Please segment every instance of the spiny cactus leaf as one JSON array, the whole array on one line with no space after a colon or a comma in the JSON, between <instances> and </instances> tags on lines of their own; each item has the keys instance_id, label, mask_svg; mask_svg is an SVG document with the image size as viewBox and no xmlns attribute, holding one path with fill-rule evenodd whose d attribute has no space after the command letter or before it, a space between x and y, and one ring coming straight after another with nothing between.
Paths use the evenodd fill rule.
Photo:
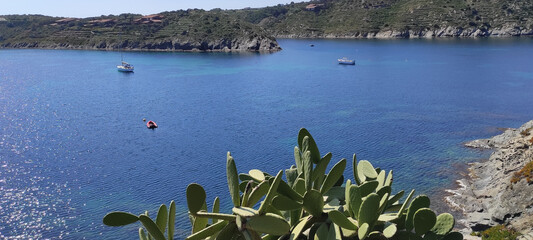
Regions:
<instances>
[{"instance_id":1,"label":"spiny cactus leaf","mask_svg":"<svg viewBox=\"0 0 533 240\"><path fill-rule=\"evenodd\" d=\"M431 229L432 229L436 222L436 215L431 209L427 208L421 208L415 212L413 220L414 225L415 233L421 236L426 233Z\"/></svg>"},{"instance_id":2,"label":"spiny cactus leaf","mask_svg":"<svg viewBox=\"0 0 533 240\"><path fill-rule=\"evenodd\" d=\"M108 226L122 226L137 222L139 220L138 216L125 212L113 212L106 214L103 219L103 223Z\"/></svg>"},{"instance_id":3,"label":"spiny cactus leaf","mask_svg":"<svg viewBox=\"0 0 533 240\"><path fill-rule=\"evenodd\" d=\"M378 176L378 174L375 169L369 161L365 160L361 160L357 165L357 171L360 177L363 176L366 178L372 179L376 179Z\"/></svg>"},{"instance_id":4,"label":"spiny cactus leaf","mask_svg":"<svg viewBox=\"0 0 533 240\"><path fill-rule=\"evenodd\" d=\"M201 230L207 226L208 222L208 218L200 217L199 213L200 214L206 212L207 208L207 205L204 203L200 211L197 212L195 216L194 221L192 225L192 233L195 233Z\"/></svg>"},{"instance_id":5,"label":"spiny cactus leaf","mask_svg":"<svg viewBox=\"0 0 533 240\"><path fill-rule=\"evenodd\" d=\"M406 224L405 226L408 231L412 230L414 226L414 215L419 209L424 208L429 208L430 204L430 200L427 196L423 195L420 195L415 198L411 203L408 209L406 219Z\"/></svg>"},{"instance_id":6,"label":"spiny cactus leaf","mask_svg":"<svg viewBox=\"0 0 533 240\"><path fill-rule=\"evenodd\" d=\"M331 188L330 189L330 190L323 195L327 197L326 203L327 202L331 201L335 199L341 200L345 200L345 187L335 186Z\"/></svg>"},{"instance_id":7,"label":"spiny cactus leaf","mask_svg":"<svg viewBox=\"0 0 533 240\"><path fill-rule=\"evenodd\" d=\"M247 186L246 186L242 196L241 199L241 206L247 206L248 200L250 196L251 192L254 187L251 185L255 182L251 181L248 181Z\"/></svg>"},{"instance_id":8,"label":"spiny cactus leaf","mask_svg":"<svg viewBox=\"0 0 533 240\"><path fill-rule=\"evenodd\" d=\"M297 240L300 235L303 231L305 227L307 224L309 218L304 218L293 228L290 234L290 236L289 240Z\"/></svg>"},{"instance_id":9,"label":"spiny cactus leaf","mask_svg":"<svg viewBox=\"0 0 533 240\"><path fill-rule=\"evenodd\" d=\"M385 213L387 214L382 214L378 217L378 221L385 222L390 222L398 218L397 214L395 213Z\"/></svg>"},{"instance_id":10,"label":"spiny cactus leaf","mask_svg":"<svg viewBox=\"0 0 533 240\"><path fill-rule=\"evenodd\" d=\"M384 186L388 186L391 187L393 180L393 172L394 171L390 170L388 176L387 174L387 178L386 178Z\"/></svg>"},{"instance_id":11,"label":"spiny cactus leaf","mask_svg":"<svg viewBox=\"0 0 533 240\"><path fill-rule=\"evenodd\" d=\"M277 190L283 174L283 172L284 171L280 170L274 179L267 194L258 211L260 215L264 214L270 205L273 197L277 194L276 193Z\"/></svg>"},{"instance_id":12,"label":"spiny cactus leaf","mask_svg":"<svg viewBox=\"0 0 533 240\"><path fill-rule=\"evenodd\" d=\"M216 223L197 232L184 239L187 240L195 240L204 239L214 235L222 230L228 223L225 221L221 221L217 223Z\"/></svg>"},{"instance_id":13,"label":"spiny cactus leaf","mask_svg":"<svg viewBox=\"0 0 533 240\"><path fill-rule=\"evenodd\" d=\"M265 174L261 171L257 169L253 169L249 171L249 175L255 180L259 182L261 182L265 180Z\"/></svg>"},{"instance_id":14,"label":"spiny cactus leaf","mask_svg":"<svg viewBox=\"0 0 533 240\"><path fill-rule=\"evenodd\" d=\"M397 228L395 224L392 224L388 226L383 230L383 235L387 238L391 238L396 234L397 230Z\"/></svg>"},{"instance_id":15,"label":"spiny cactus leaf","mask_svg":"<svg viewBox=\"0 0 533 240\"><path fill-rule=\"evenodd\" d=\"M319 216L322 214L323 210L324 203L323 198L321 193L313 189L310 190L305 193L303 203L303 208L309 213L314 216Z\"/></svg>"},{"instance_id":16,"label":"spiny cactus leaf","mask_svg":"<svg viewBox=\"0 0 533 240\"><path fill-rule=\"evenodd\" d=\"M346 159L342 159L336 164L335 164L328 174L320 190L320 193L325 194L329 189L335 185L335 184L343 174L345 169L347 160Z\"/></svg>"},{"instance_id":17,"label":"spiny cactus leaf","mask_svg":"<svg viewBox=\"0 0 533 240\"><path fill-rule=\"evenodd\" d=\"M305 182L304 179L300 178L298 178L293 188L298 194L303 195L305 194L306 190L305 186Z\"/></svg>"},{"instance_id":18,"label":"spiny cactus leaf","mask_svg":"<svg viewBox=\"0 0 533 240\"><path fill-rule=\"evenodd\" d=\"M241 173L238 176L239 180L242 182L246 182L251 180L254 181L254 177L253 179L249 174Z\"/></svg>"},{"instance_id":19,"label":"spiny cactus leaf","mask_svg":"<svg viewBox=\"0 0 533 240\"><path fill-rule=\"evenodd\" d=\"M209 219L215 219L229 221L233 221L236 219L236 215L219 213L211 213L204 211L200 211L196 213L196 218L201 218L206 220ZM207 225L207 220L206 223ZM194 226L194 223L193 224Z\"/></svg>"},{"instance_id":20,"label":"spiny cactus leaf","mask_svg":"<svg viewBox=\"0 0 533 240\"><path fill-rule=\"evenodd\" d=\"M438 215L436 219L436 223L432 229L430 230L433 232L439 235L445 235L450 232L453 228L455 224L455 222L454 218L451 214L447 213L443 213L439 215Z\"/></svg>"},{"instance_id":21,"label":"spiny cactus leaf","mask_svg":"<svg viewBox=\"0 0 533 240\"><path fill-rule=\"evenodd\" d=\"M314 164L318 164L320 157L321 156L315 141L309 132L304 128L303 128L299 130L298 138L298 142L299 146L302 151L307 151L307 150L311 152L311 159ZM308 137L308 145L307 149L304 149L303 144L305 136L306 137Z\"/></svg>"},{"instance_id":22,"label":"spiny cactus leaf","mask_svg":"<svg viewBox=\"0 0 533 240\"><path fill-rule=\"evenodd\" d=\"M253 189L248 199L248 201L246 207L251 207L255 205L264 195L266 195L270 187L270 183L269 185L268 181L263 181L257 186Z\"/></svg>"},{"instance_id":23,"label":"spiny cactus leaf","mask_svg":"<svg viewBox=\"0 0 533 240\"><path fill-rule=\"evenodd\" d=\"M253 216L249 218L245 225L246 228L257 232L262 233L270 234L280 236L285 234L289 232L290 226L288 222L282 217L275 214L267 213L264 215L259 215Z\"/></svg>"},{"instance_id":24,"label":"spiny cactus leaf","mask_svg":"<svg viewBox=\"0 0 533 240\"><path fill-rule=\"evenodd\" d=\"M368 223L364 223L359 227L358 232L358 236L360 240L364 240L368 235L370 232L370 227Z\"/></svg>"},{"instance_id":25,"label":"spiny cactus leaf","mask_svg":"<svg viewBox=\"0 0 533 240\"><path fill-rule=\"evenodd\" d=\"M352 184L350 179L349 178L346 182L345 187L345 193L344 191L345 197L345 206L344 206L347 211L349 216L353 218L354 217L353 212L352 210L351 212L350 201L350 188Z\"/></svg>"},{"instance_id":26,"label":"spiny cactus leaf","mask_svg":"<svg viewBox=\"0 0 533 240\"><path fill-rule=\"evenodd\" d=\"M220 207L220 201L219 197L216 197L214 200L212 208L212 213L219 213ZM214 224L219 220L217 219L213 219L212 222Z\"/></svg>"},{"instance_id":27,"label":"spiny cactus leaf","mask_svg":"<svg viewBox=\"0 0 533 240\"><path fill-rule=\"evenodd\" d=\"M272 205L277 209L283 211L288 211L302 208L302 203L300 203L282 195L278 195L274 197L272 201Z\"/></svg>"},{"instance_id":28,"label":"spiny cactus leaf","mask_svg":"<svg viewBox=\"0 0 533 240\"><path fill-rule=\"evenodd\" d=\"M339 200L337 199L333 199L325 204L323 210L324 213L329 213L330 211L337 210L341 210L341 205Z\"/></svg>"},{"instance_id":29,"label":"spiny cactus leaf","mask_svg":"<svg viewBox=\"0 0 533 240\"><path fill-rule=\"evenodd\" d=\"M139 239L142 240L148 240L148 238L143 228L141 226L141 229L140 227L138 231L139 235Z\"/></svg>"},{"instance_id":30,"label":"spiny cactus leaf","mask_svg":"<svg viewBox=\"0 0 533 240\"><path fill-rule=\"evenodd\" d=\"M383 205L384 204L387 202L388 198L390 195L391 191L391 187L387 186L385 186L381 188L377 191L377 193L380 197L380 199L384 197L386 194L387 198L384 201Z\"/></svg>"},{"instance_id":31,"label":"spiny cactus leaf","mask_svg":"<svg viewBox=\"0 0 533 240\"><path fill-rule=\"evenodd\" d=\"M233 213L242 217L249 217L257 215L259 215L259 212L256 210L252 208L246 207L234 207L232 210Z\"/></svg>"},{"instance_id":32,"label":"spiny cactus leaf","mask_svg":"<svg viewBox=\"0 0 533 240\"><path fill-rule=\"evenodd\" d=\"M356 185L352 185L351 184L349 192L350 191L349 195L350 197L349 202L350 209L347 209L352 212L354 218L357 218L359 214L359 210L362 202L362 197L360 191L360 187Z\"/></svg>"},{"instance_id":33,"label":"spiny cactus leaf","mask_svg":"<svg viewBox=\"0 0 533 240\"><path fill-rule=\"evenodd\" d=\"M441 239L444 240L463 240L463 235L461 233L457 232L451 232L447 234Z\"/></svg>"},{"instance_id":34,"label":"spiny cactus leaf","mask_svg":"<svg viewBox=\"0 0 533 240\"><path fill-rule=\"evenodd\" d=\"M389 199L387 203L388 205L392 205L396 203L400 198L401 200L401 196L402 198L405 192L406 191L402 190L393 196L389 197Z\"/></svg>"},{"instance_id":35,"label":"spiny cactus leaf","mask_svg":"<svg viewBox=\"0 0 533 240\"><path fill-rule=\"evenodd\" d=\"M295 162L298 174L302 174L303 172L303 161L300 150L297 146L296 148L295 146L294 151Z\"/></svg>"},{"instance_id":36,"label":"spiny cactus leaf","mask_svg":"<svg viewBox=\"0 0 533 240\"><path fill-rule=\"evenodd\" d=\"M159 209L156 219L156 225L158 226L162 233L165 233L168 220L168 214L166 205L162 204Z\"/></svg>"},{"instance_id":37,"label":"spiny cactus leaf","mask_svg":"<svg viewBox=\"0 0 533 240\"><path fill-rule=\"evenodd\" d=\"M285 171L286 179L287 177L287 182L290 187L293 187L296 180L298 176L298 174L297 170L293 165L290 169L286 169Z\"/></svg>"},{"instance_id":38,"label":"spiny cactus leaf","mask_svg":"<svg viewBox=\"0 0 533 240\"><path fill-rule=\"evenodd\" d=\"M174 235L175 222L175 218L176 206L174 200L172 200L169 206L168 219L168 240L172 240Z\"/></svg>"},{"instance_id":39,"label":"spiny cactus leaf","mask_svg":"<svg viewBox=\"0 0 533 240\"><path fill-rule=\"evenodd\" d=\"M320 159L317 165L313 171L312 176L312 181L314 181L318 179L319 177L324 176L325 173L328 165L332 157L332 155L331 153L327 153L324 157Z\"/></svg>"},{"instance_id":40,"label":"spiny cactus leaf","mask_svg":"<svg viewBox=\"0 0 533 240\"><path fill-rule=\"evenodd\" d=\"M407 205L411 199L415 191L414 189L413 189L408 196L400 209L397 214L399 218L400 217L402 216Z\"/></svg>"},{"instance_id":41,"label":"spiny cactus leaf","mask_svg":"<svg viewBox=\"0 0 533 240\"><path fill-rule=\"evenodd\" d=\"M206 194L205 191L201 185L194 183L190 184L189 184L186 191L187 201L188 206L189 210L193 215L200 210L205 203L206 198Z\"/></svg>"},{"instance_id":42,"label":"spiny cactus leaf","mask_svg":"<svg viewBox=\"0 0 533 240\"><path fill-rule=\"evenodd\" d=\"M380 171L378 174L377 179L376 179L378 182L379 183L377 188L378 190L385 185L385 181L386 175L385 171Z\"/></svg>"},{"instance_id":43,"label":"spiny cactus leaf","mask_svg":"<svg viewBox=\"0 0 533 240\"><path fill-rule=\"evenodd\" d=\"M368 223L369 227L373 227L374 223L378 219L379 215L378 211L379 207L379 201L380 201L379 197L376 193L372 193L365 198L364 198L359 210L358 220L360 225L364 223Z\"/></svg>"},{"instance_id":44,"label":"spiny cactus leaf","mask_svg":"<svg viewBox=\"0 0 533 240\"><path fill-rule=\"evenodd\" d=\"M306 191L308 191L312 189L312 177L313 165L311 161L311 155L310 151L306 151L304 154L303 159L303 169L304 173L305 185Z\"/></svg>"},{"instance_id":45,"label":"spiny cactus leaf","mask_svg":"<svg viewBox=\"0 0 533 240\"><path fill-rule=\"evenodd\" d=\"M224 240L233 239L234 236L237 235L238 231L236 223L233 221L231 221L221 230L220 231L216 238L216 240Z\"/></svg>"},{"instance_id":46,"label":"spiny cactus leaf","mask_svg":"<svg viewBox=\"0 0 533 240\"><path fill-rule=\"evenodd\" d=\"M226 169L228 186L229 190L233 203L235 207L239 207L240 205L240 201L239 182L238 175L236 165L234 160L229 151L227 154L227 162Z\"/></svg>"},{"instance_id":47,"label":"spiny cactus leaf","mask_svg":"<svg viewBox=\"0 0 533 240\"><path fill-rule=\"evenodd\" d=\"M366 179L366 177L358 172L357 167L357 159L356 154L353 154L352 167L353 165L353 173L355 181L358 184L356 185L361 185L363 181L367 180ZM360 177L361 175L363 178L362 180Z\"/></svg>"},{"instance_id":48,"label":"spiny cactus leaf","mask_svg":"<svg viewBox=\"0 0 533 240\"><path fill-rule=\"evenodd\" d=\"M379 183L377 182L379 181L371 180L366 182L365 182L359 186L360 190L360 193L362 197L364 197L375 191Z\"/></svg>"},{"instance_id":49,"label":"spiny cactus leaf","mask_svg":"<svg viewBox=\"0 0 533 240\"><path fill-rule=\"evenodd\" d=\"M329 229L328 228L327 224L323 223L318 228L315 234L314 240L328 240Z\"/></svg>"},{"instance_id":50,"label":"spiny cactus leaf","mask_svg":"<svg viewBox=\"0 0 533 240\"><path fill-rule=\"evenodd\" d=\"M143 214L142 213L139 217L139 219L145 228L152 237L156 240L165 240L165 239L164 235L156 224L147 216Z\"/></svg>"},{"instance_id":51,"label":"spiny cactus leaf","mask_svg":"<svg viewBox=\"0 0 533 240\"><path fill-rule=\"evenodd\" d=\"M280 181L277 191L278 193L287 197L295 201L301 201L303 200L303 196L299 194L289 186L286 182L282 181Z\"/></svg>"},{"instance_id":52,"label":"spiny cactus leaf","mask_svg":"<svg viewBox=\"0 0 533 240\"><path fill-rule=\"evenodd\" d=\"M387 240L387 239L381 232L377 231L373 231L369 233L368 238L368 239L377 240Z\"/></svg>"},{"instance_id":53,"label":"spiny cactus leaf","mask_svg":"<svg viewBox=\"0 0 533 240\"><path fill-rule=\"evenodd\" d=\"M350 221L344 214L336 210L335 210L328 212L329 217L334 223L343 228L353 230L357 230L357 226Z\"/></svg>"}]
</instances>

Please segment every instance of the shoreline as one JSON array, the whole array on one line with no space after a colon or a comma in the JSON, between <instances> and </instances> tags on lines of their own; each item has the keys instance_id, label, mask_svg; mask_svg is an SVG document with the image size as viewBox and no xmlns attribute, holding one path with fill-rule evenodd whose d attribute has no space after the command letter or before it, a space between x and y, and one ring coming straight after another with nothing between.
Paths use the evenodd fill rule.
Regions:
<instances>
[{"instance_id":1,"label":"shoreline","mask_svg":"<svg viewBox=\"0 0 533 240\"><path fill-rule=\"evenodd\" d=\"M521 169L528 163L533 160L533 139L533 119L516 129L507 129L503 133L488 139L479 139L464 143L464 147L493 151L489 158L468 164L467 176L456 181L457 188L444 190L449 194L444 201L451 207L461 212L463 216L457 221L466 227L460 231L467 235L474 231L482 231L496 225L505 225L515 229L523 234L523 239L533 239L533 189L533 184L528 183L524 178L514 184L510 181L514 174Z\"/></svg>"}]
</instances>

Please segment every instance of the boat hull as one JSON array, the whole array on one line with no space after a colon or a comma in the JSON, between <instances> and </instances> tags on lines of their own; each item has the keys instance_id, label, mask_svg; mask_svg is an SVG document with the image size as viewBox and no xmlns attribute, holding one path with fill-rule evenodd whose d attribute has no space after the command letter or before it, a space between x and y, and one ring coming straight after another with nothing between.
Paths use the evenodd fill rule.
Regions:
<instances>
[{"instance_id":1,"label":"boat hull","mask_svg":"<svg viewBox=\"0 0 533 240\"><path fill-rule=\"evenodd\" d=\"M117 70L121 72L132 72L135 70L132 68L125 68L122 66L117 66Z\"/></svg>"}]
</instances>

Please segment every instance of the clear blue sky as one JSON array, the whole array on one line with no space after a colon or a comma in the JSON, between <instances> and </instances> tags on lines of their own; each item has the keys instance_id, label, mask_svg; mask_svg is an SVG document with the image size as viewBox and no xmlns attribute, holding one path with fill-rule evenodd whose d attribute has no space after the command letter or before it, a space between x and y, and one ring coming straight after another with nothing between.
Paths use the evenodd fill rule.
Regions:
<instances>
[{"instance_id":1,"label":"clear blue sky","mask_svg":"<svg viewBox=\"0 0 533 240\"><path fill-rule=\"evenodd\" d=\"M231 9L239 9L247 7L262 7L280 4L290 3L292 0L142 0L128 0L124 1L110 0L1 0L0 9L0 15L17 14L39 14L51 16L76 17L87 17L114 14L115 15L122 13L130 13L149 14L182 9L197 8L209 10L214 8ZM297 2L302 2L302 0L292 1Z\"/></svg>"}]
</instances>

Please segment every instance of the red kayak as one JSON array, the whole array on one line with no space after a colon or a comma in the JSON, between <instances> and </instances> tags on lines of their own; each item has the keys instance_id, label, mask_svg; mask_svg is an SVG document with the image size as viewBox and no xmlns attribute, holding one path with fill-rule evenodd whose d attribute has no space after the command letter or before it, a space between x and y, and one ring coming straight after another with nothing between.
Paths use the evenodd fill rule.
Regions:
<instances>
[{"instance_id":1,"label":"red kayak","mask_svg":"<svg viewBox=\"0 0 533 240\"><path fill-rule=\"evenodd\" d=\"M147 125L147 128L152 129L156 128L158 127L156 123L155 122L150 120L151 121L148 121L146 125Z\"/></svg>"}]
</instances>

